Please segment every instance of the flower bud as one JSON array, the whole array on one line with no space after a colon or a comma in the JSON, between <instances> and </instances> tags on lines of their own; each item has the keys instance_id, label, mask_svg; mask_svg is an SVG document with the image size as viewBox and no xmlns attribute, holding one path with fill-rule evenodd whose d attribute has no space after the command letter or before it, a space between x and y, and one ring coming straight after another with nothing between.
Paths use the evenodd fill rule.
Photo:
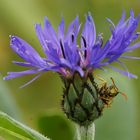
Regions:
<instances>
[{"instance_id":1,"label":"flower bud","mask_svg":"<svg viewBox=\"0 0 140 140\"><path fill-rule=\"evenodd\" d=\"M63 110L69 119L79 124L80 125L87 125L91 124L94 120L98 118L102 115L102 111L104 107L104 105L103 101L99 98L98 91L98 87L93 78L92 75L89 75L85 77L81 77L78 73L75 73L72 78L67 79L63 77L62 77L64 84L64 91L63 95L62 106Z\"/></svg>"}]
</instances>

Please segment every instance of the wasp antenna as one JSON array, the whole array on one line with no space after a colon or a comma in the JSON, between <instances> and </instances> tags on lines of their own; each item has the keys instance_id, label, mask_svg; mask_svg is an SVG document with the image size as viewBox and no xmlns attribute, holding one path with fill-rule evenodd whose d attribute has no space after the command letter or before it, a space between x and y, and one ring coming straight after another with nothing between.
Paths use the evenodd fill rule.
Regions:
<instances>
[{"instance_id":1,"label":"wasp antenna","mask_svg":"<svg viewBox=\"0 0 140 140\"><path fill-rule=\"evenodd\" d=\"M120 92L120 94L125 98L126 102L128 99L127 95L124 93Z\"/></svg>"},{"instance_id":2,"label":"wasp antenna","mask_svg":"<svg viewBox=\"0 0 140 140\"><path fill-rule=\"evenodd\" d=\"M116 86L113 78L111 76L110 78L111 80L114 85Z\"/></svg>"},{"instance_id":3,"label":"wasp antenna","mask_svg":"<svg viewBox=\"0 0 140 140\"><path fill-rule=\"evenodd\" d=\"M118 89L115 83L113 78L111 76L110 78L113 84L116 88L118 91Z\"/></svg>"}]
</instances>

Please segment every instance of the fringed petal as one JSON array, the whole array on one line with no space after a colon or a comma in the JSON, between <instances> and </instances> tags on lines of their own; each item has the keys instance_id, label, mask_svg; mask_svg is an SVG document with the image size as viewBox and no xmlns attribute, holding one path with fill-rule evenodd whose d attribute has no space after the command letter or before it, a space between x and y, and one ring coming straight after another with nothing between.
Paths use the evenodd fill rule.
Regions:
<instances>
[{"instance_id":1,"label":"fringed petal","mask_svg":"<svg viewBox=\"0 0 140 140\"><path fill-rule=\"evenodd\" d=\"M128 72L121 70L111 66L107 66L110 68L115 71L120 73L121 74L125 76L128 76ZM131 73L129 73L129 78L136 78L137 80L137 76Z\"/></svg>"},{"instance_id":2,"label":"fringed petal","mask_svg":"<svg viewBox=\"0 0 140 140\"><path fill-rule=\"evenodd\" d=\"M34 74L38 74L37 73L42 71L43 70L38 70L30 69L32 70L28 70L17 72L10 72L6 73L8 74L5 78L4 76L4 80L7 80L19 77L26 75Z\"/></svg>"},{"instance_id":3,"label":"fringed petal","mask_svg":"<svg viewBox=\"0 0 140 140\"><path fill-rule=\"evenodd\" d=\"M86 42L87 47L86 45L87 48L92 48L90 47L94 46L96 39L96 30L94 22L90 13L89 13L86 18L86 22L83 29L82 34L82 36L85 40ZM81 46L84 47L85 47L85 43L84 43L82 38L81 39Z\"/></svg>"},{"instance_id":4,"label":"fringed petal","mask_svg":"<svg viewBox=\"0 0 140 140\"><path fill-rule=\"evenodd\" d=\"M131 59L140 60L140 57L130 56L120 56L120 58Z\"/></svg>"},{"instance_id":5,"label":"fringed petal","mask_svg":"<svg viewBox=\"0 0 140 140\"><path fill-rule=\"evenodd\" d=\"M26 42L20 38L16 36L11 36L11 38L10 47L23 59L27 62L28 62L35 66L40 67L45 66L45 62L44 61L35 50L34 48L33 48Z\"/></svg>"}]
</instances>

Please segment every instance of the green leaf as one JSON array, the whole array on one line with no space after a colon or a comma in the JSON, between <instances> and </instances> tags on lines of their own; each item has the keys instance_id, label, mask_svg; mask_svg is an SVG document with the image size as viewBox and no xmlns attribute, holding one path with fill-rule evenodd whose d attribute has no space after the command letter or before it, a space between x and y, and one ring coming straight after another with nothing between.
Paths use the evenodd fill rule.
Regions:
<instances>
[{"instance_id":1,"label":"green leaf","mask_svg":"<svg viewBox=\"0 0 140 140\"><path fill-rule=\"evenodd\" d=\"M28 138L21 135L8 130L9 129L1 128L0 126L0 140L2 139L3 140L3 139L10 140L32 140Z\"/></svg>"},{"instance_id":2,"label":"green leaf","mask_svg":"<svg viewBox=\"0 0 140 140\"><path fill-rule=\"evenodd\" d=\"M15 100L12 96L8 86L7 85L5 81L3 81L1 75L0 77L0 110L7 113L11 116L16 119L20 119L21 117L20 112L15 102Z\"/></svg>"},{"instance_id":3,"label":"green leaf","mask_svg":"<svg viewBox=\"0 0 140 140\"><path fill-rule=\"evenodd\" d=\"M50 140L46 137L45 137L36 131L26 126L19 122L18 122L6 114L2 112L0 112L0 138L2 137L3 139L10 140Z\"/></svg>"},{"instance_id":4,"label":"green leaf","mask_svg":"<svg viewBox=\"0 0 140 140\"><path fill-rule=\"evenodd\" d=\"M63 116L61 114L54 112L55 113L49 112L47 112L47 113L41 116L38 121L38 125L41 132L42 133L45 135L49 136L52 140L72 140L74 136L74 127L72 127L71 123Z\"/></svg>"},{"instance_id":5,"label":"green leaf","mask_svg":"<svg viewBox=\"0 0 140 140\"><path fill-rule=\"evenodd\" d=\"M104 109L103 116L97 120L95 121L96 125L96 130L95 139L98 140L135 140L136 132L137 128L136 124L137 122L137 118L136 107L137 109L136 102L136 93L135 86L132 79L129 79L126 77L116 73L105 73L105 75L98 75L108 81L109 86L111 84L112 84L110 77L114 77L112 78L114 79L116 86L120 89L118 90L126 94L128 98L128 100L127 100L120 94L117 95L114 99L111 107Z\"/></svg>"}]
</instances>

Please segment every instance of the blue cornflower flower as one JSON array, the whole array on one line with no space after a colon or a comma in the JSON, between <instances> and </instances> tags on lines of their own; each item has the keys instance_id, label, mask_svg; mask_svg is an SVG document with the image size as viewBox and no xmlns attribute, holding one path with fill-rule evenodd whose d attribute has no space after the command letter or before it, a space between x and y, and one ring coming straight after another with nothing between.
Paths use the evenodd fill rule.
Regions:
<instances>
[{"instance_id":1,"label":"blue cornflower flower","mask_svg":"<svg viewBox=\"0 0 140 140\"><path fill-rule=\"evenodd\" d=\"M30 81L23 86L25 86L33 81L47 71L53 71L59 73L64 85L63 90L62 108L67 117L81 126L82 125L87 127L89 125L95 120L101 116L104 108L112 103L112 101L120 92L116 86L114 82L113 78L111 78L113 85L108 86L108 84L99 85L92 73L96 69L105 70L105 67L111 68L111 69L131 78L136 78L136 75L129 73L124 63L119 60L119 58L132 59L140 59L140 57L138 57L123 55L126 52L130 52L140 47L140 42L134 43L134 41L138 38L139 34L136 30L139 22L139 16L134 17L134 13L131 9L130 13L130 17L125 21L125 13L124 11L120 20L116 26L114 24L110 19L107 19L111 25L110 29L111 31L111 35L104 45L103 40L102 34L96 35L96 30L94 22L90 13L86 17L86 21L80 35L80 26L78 16L71 22L66 33L65 28L64 20L63 18L58 27L58 31L57 34L46 17L44 23L44 28L42 28L40 24L36 24L35 27L36 33L43 49L45 57L41 57L29 44L20 38L16 36L11 36L10 46L25 62L21 62L13 61L13 63L30 69L18 72L8 72L8 75L3 80L7 80L26 75L33 74L37 75ZM114 62L118 62L125 70L124 71L110 65ZM78 36L80 36L80 45L78 45L77 40Z\"/></svg>"},{"instance_id":2,"label":"blue cornflower flower","mask_svg":"<svg viewBox=\"0 0 140 140\"><path fill-rule=\"evenodd\" d=\"M136 43L132 45L132 43L138 38L139 34L138 32L135 32L139 22L139 16L135 17L133 12L131 9L130 13L130 17L125 21L125 13L124 11L120 20L116 26L114 24L110 19L106 19L113 25L110 28L111 32L111 36L103 46L103 38L101 33L96 38L96 30L94 22L91 15L89 13L86 17L86 21L80 35L81 39L81 43L79 46L77 43L77 38L79 34L80 28L81 27L79 23L78 16L71 23L68 28L67 32L65 32L65 26L63 18L58 28L58 32L56 33L47 18L45 16L44 25L43 29L40 24L36 24L35 27L36 33L40 42L46 57L44 58L39 55L34 48L33 48L26 42L20 38L16 36L11 36L10 46L25 62L21 62L13 61L13 63L22 66L29 68L29 70L22 71L18 72L8 72L8 75L3 80L7 80L25 75L33 74L37 74L28 84L34 80L47 71L54 71L61 74L65 77L69 77L73 76L75 72L79 73L81 77L85 76L89 73L96 69L104 69L104 65L118 72L131 78L136 78L136 76L128 72L126 67L118 58L135 59L140 59L139 57L126 56L122 55L126 52L130 52L139 47L140 47L140 42ZM117 62L127 70L125 72L109 65L114 62Z\"/></svg>"}]
</instances>

